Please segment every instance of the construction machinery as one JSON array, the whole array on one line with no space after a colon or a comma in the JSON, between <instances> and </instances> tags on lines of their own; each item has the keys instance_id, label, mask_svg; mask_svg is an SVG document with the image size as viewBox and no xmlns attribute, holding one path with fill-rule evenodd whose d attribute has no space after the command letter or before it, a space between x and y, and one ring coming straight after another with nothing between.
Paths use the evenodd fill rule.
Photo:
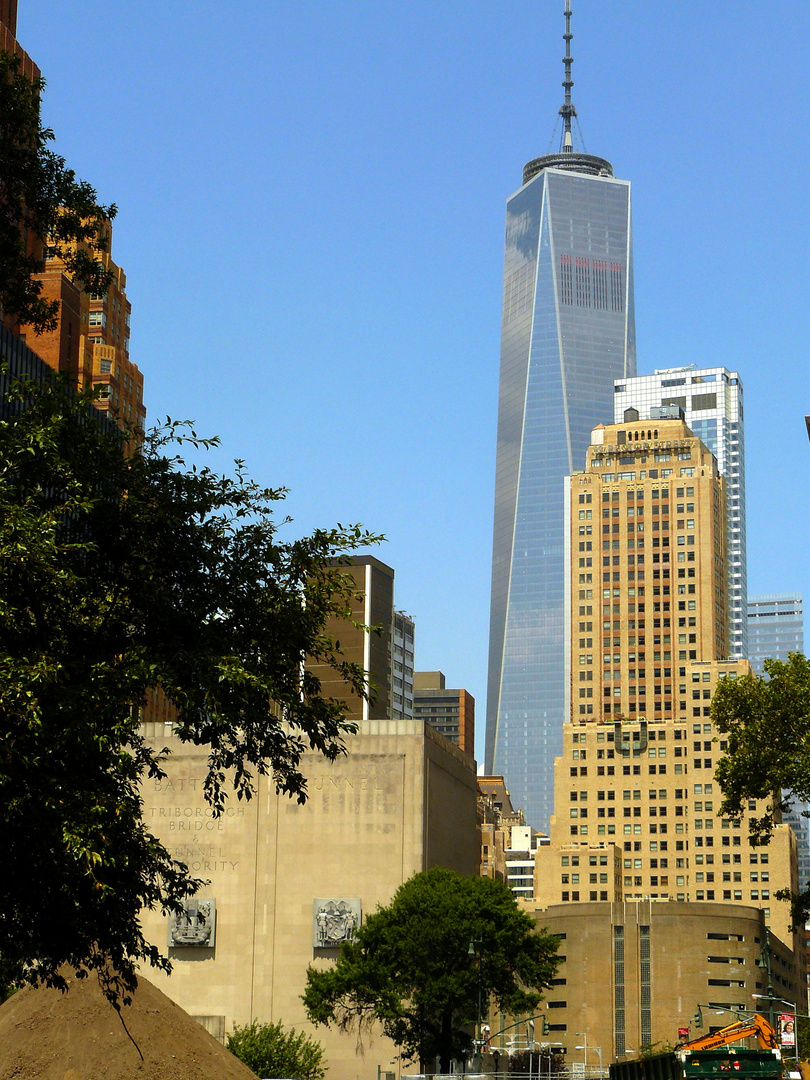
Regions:
<instances>
[{"instance_id":1,"label":"construction machinery","mask_svg":"<svg viewBox=\"0 0 810 1080\"><path fill-rule=\"evenodd\" d=\"M776 1031L766 1019L758 1014L753 1014L710 1034L699 1036L681 1045L681 1049L698 1050L707 1050L727 1046L746 1038L756 1038L762 1050L772 1050L780 1048Z\"/></svg>"},{"instance_id":2,"label":"construction machinery","mask_svg":"<svg viewBox=\"0 0 810 1080\"><path fill-rule=\"evenodd\" d=\"M786 1075L775 1029L762 1016L755 1014L708 1035L700 1036L681 1045L672 1051L610 1065L610 1080L714 1080L738 1078L748 1080L781 1080ZM731 1045L747 1038L755 1038L760 1046L757 1050Z\"/></svg>"}]
</instances>

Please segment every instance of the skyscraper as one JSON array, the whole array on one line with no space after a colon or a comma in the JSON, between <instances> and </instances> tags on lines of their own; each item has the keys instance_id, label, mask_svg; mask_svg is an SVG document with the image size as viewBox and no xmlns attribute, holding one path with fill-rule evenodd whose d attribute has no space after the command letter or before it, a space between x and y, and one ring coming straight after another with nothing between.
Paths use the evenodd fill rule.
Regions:
<instances>
[{"instance_id":1,"label":"skyscraper","mask_svg":"<svg viewBox=\"0 0 810 1080\"><path fill-rule=\"evenodd\" d=\"M413 702L414 716L425 721L456 744L459 748L470 756L474 756L475 700L466 689L447 688L444 674L440 671L414 672L414 687Z\"/></svg>"},{"instance_id":2,"label":"skyscraper","mask_svg":"<svg viewBox=\"0 0 810 1080\"><path fill-rule=\"evenodd\" d=\"M143 375L129 354L131 305L126 296L126 275L111 259L112 227L108 224L108 246L106 251L94 253L113 277L102 294L90 294L78 287L67 274L63 260L46 247L44 252L45 266L39 277L43 287L42 297L60 302L55 329L36 334L31 327L22 326L28 342L53 369L65 373L81 389L92 386L99 394L95 407L111 414L119 425L144 430L146 411L143 401Z\"/></svg>"},{"instance_id":3,"label":"skyscraper","mask_svg":"<svg viewBox=\"0 0 810 1080\"><path fill-rule=\"evenodd\" d=\"M613 417L613 380L635 375L635 340L629 182L614 178L609 161L574 150L572 124L577 112L572 103L570 4L566 4L565 100L561 110L563 133L559 152L532 160L524 168L522 186L507 202L492 582L485 770L504 775L516 805L524 808L529 824L545 829L553 807L553 760L561 751L565 704L566 648L564 506L565 477L583 466L592 427Z\"/></svg>"},{"instance_id":4,"label":"skyscraper","mask_svg":"<svg viewBox=\"0 0 810 1080\"><path fill-rule=\"evenodd\" d=\"M320 678L323 694L343 701L348 705L347 718L352 721L389 719L391 715L392 665L392 629L394 621L394 569L369 554L343 557L333 563L354 589L349 617L330 616L324 629L328 637L339 640L343 659L359 665L367 672L367 683L373 692L370 700L360 700L340 675L325 663L311 663L311 670Z\"/></svg>"},{"instance_id":5,"label":"skyscraper","mask_svg":"<svg viewBox=\"0 0 810 1080\"><path fill-rule=\"evenodd\" d=\"M729 615L729 658L748 658L747 571L744 425L743 385L738 373L720 366L703 368L690 366L656 370L654 374L618 381L615 387L614 422L621 423L628 408L634 408L643 416L649 416L652 409L676 405L683 411L685 422L715 456L719 471L727 481L727 544Z\"/></svg>"},{"instance_id":6,"label":"skyscraper","mask_svg":"<svg viewBox=\"0 0 810 1080\"><path fill-rule=\"evenodd\" d=\"M89 294L68 275L65 263L54 250L29 233L29 253L43 260L42 271L34 276L40 282L42 299L59 303L53 328L38 333L31 326L14 322L6 315L4 321L53 370L67 375L79 389L93 387L99 392L96 408L111 415L119 425L142 430L145 423L146 410L143 401L143 375L129 356L130 320L131 305L126 296L126 276L111 258L112 228L107 222L107 251L86 250L112 275L104 294ZM16 40L17 0L0 0L0 49L14 54L21 62L21 72L33 82L40 78L40 71Z\"/></svg>"},{"instance_id":7,"label":"skyscraper","mask_svg":"<svg viewBox=\"0 0 810 1080\"><path fill-rule=\"evenodd\" d=\"M756 675L764 673L764 660L770 658L786 661L791 652L804 652L803 599L800 593L752 595L748 597L747 618L748 628L749 660Z\"/></svg>"},{"instance_id":8,"label":"skyscraper","mask_svg":"<svg viewBox=\"0 0 810 1080\"><path fill-rule=\"evenodd\" d=\"M414 651L415 629L414 621L406 612L395 610L393 616L391 642L391 719L411 719L414 714Z\"/></svg>"},{"instance_id":9,"label":"skyscraper","mask_svg":"<svg viewBox=\"0 0 810 1080\"><path fill-rule=\"evenodd\" d=\"M587 1003L590 1036L610 1057L653 1042L688 1000L711 1001L730 1009L745 1009L758 985L757 951L742 960L739 942L755 936L758 949L768 929L785 993L802 985L798 960L805 936L793 928L788 904L776 902L777 889L796 887L796 841L791 828L777 820L771 842L765 847L748 837L747 819L723 817L715 770L728 745L711 721L711 701L718 683L748 675L747 659L727 659L726 479L720 475L716 458L680 418L680 405L652 406L650 416L595 429L584 469L570 477L569 526L571 613L571 722L564 725L564 749L555 764L555 807L547 842L535 851L535 899L538 923L581 943L587 925L588 948L569 947L555 1001L548 1003L550 1028L569 1050ZM711 943L701 959L687 959L696 939ZM751 919L752 909L761 908L760 927L743 931L741 920ZM595 590L582 580L592 562L598 576ZM757 816L764 814L767 799L745 806ZM735 942L733 960L714 941ZM655 929L656 910L668 912ZM691 986L679 982L687 971Z\"/></svg>"},{"instance_id":10,"label":"skyscraper","mask_svg":"<svg viewBox=\"0 0 810 1080\"><path fill-rule=\"evenodd\" d=\"M747 613L749 660L755 674L760 675L764 674L764 661L769 658L786 661L791 652L804 652L803 601L802 595L794 592L785 594L775 593L749 596ZM799 882L800 888L805 889L810 881L810 821L805 815L810 809L810 804L792 799L790 811L785 813L783 818L793 829L797 838Z\"/></svg>"}]
</instances>

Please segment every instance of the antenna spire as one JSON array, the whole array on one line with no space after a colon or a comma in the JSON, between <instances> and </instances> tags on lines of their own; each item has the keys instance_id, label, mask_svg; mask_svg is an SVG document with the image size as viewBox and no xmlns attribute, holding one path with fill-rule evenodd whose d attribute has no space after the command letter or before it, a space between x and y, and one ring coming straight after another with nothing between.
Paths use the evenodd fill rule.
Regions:
<instances>
[{"instance_id":1,"label":"antenna spire","mask_svg":"<svg viewBox=\"0 0 810 1080\"><path fill-rule=\"evenodd\" d=\"M564 103L559 110L559 114L563 119L563 130L562 153L573 153L572 118L577 116L576 109L571 100L571 90L573 86L571 67L573 60L571 53L571 41L573 36L571 32L571 11L570 0L566 0L565 11L565 17L566 23L564 37L566 45L566 54L563 60L565 67L565 76L562 84L565 91Z\"/></svg>"},{"instance_id":2,"label":"antenna spire","mask_svg":"<svg viewBox=\"0 0 810 1080\"><path fill-rule=\"evenodd\" d=\"M575 150L573 141L572 122L577 116L577 111L571 100L571 91L574 84L571 74L571 68L573 61L571 54L571 0L565 0L565 32L566 54L563 60L565 67L565 76L562 84L565 91L564 103L558 111L563 120L563 129L559 151L536 158L526 164L523 171L523 184L525 185L546 168L561 169L592 176L613 177L613 171L610 162L605 159L588 154L585 149Z\"/></svg>"}]
</instances>

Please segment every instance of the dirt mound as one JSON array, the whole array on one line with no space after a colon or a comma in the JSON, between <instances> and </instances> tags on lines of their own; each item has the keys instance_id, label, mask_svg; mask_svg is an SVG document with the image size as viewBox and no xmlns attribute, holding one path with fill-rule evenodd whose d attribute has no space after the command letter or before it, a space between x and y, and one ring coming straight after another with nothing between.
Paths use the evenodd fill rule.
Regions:
<instances>
[{"instance_id":1,"label":"dirt mound","mask_svg":"<svg viewBox=\"0 0 810 1080\"><path fill-rule=\"evenodd\" d=\"M56 990L24 988L0 1007L0 1080L148 1080L255 1080L254 1073L235 1058L182 1009L142 977L130 1006L121 1008L122 1021L102 995L94 976L81 980L69 978L69 991L63 994Z\"/></svg>"}]
</instances>

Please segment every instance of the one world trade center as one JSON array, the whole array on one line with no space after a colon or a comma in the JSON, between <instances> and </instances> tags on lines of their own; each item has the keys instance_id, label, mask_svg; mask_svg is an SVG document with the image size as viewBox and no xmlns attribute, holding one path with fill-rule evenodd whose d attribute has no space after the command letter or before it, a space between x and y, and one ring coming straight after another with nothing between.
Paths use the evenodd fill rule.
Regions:
<instances>
[{"instance_id":1,"label":"one world trade center","mask_svg":"<svg viewBox=\"0 0 810 1080\"><path fill-rule=\"evenodd\" d=\"M614 380L636 374L631 231L630 182L615 178L609 161L575 150L572 133L570 0L566 0L564 131L559 152L532 160L524 168L522 186L507 202L491 603L486 745L486 770L504 776L515 806L522 806L531 825L546 831L553 808L554 758L562 752L562 725L567 719L568 695L582 696L583 716L598 716L600 702L587 697L589 686L569 683L566 660L570 647L567 603L581 616L577 624L586 643L601 612L603 552L599 511L583 522L581 551L575 553L570 583L565 534L564 478L583 467L592 428L613 422Z\"/></svg>"}]
</instances>

